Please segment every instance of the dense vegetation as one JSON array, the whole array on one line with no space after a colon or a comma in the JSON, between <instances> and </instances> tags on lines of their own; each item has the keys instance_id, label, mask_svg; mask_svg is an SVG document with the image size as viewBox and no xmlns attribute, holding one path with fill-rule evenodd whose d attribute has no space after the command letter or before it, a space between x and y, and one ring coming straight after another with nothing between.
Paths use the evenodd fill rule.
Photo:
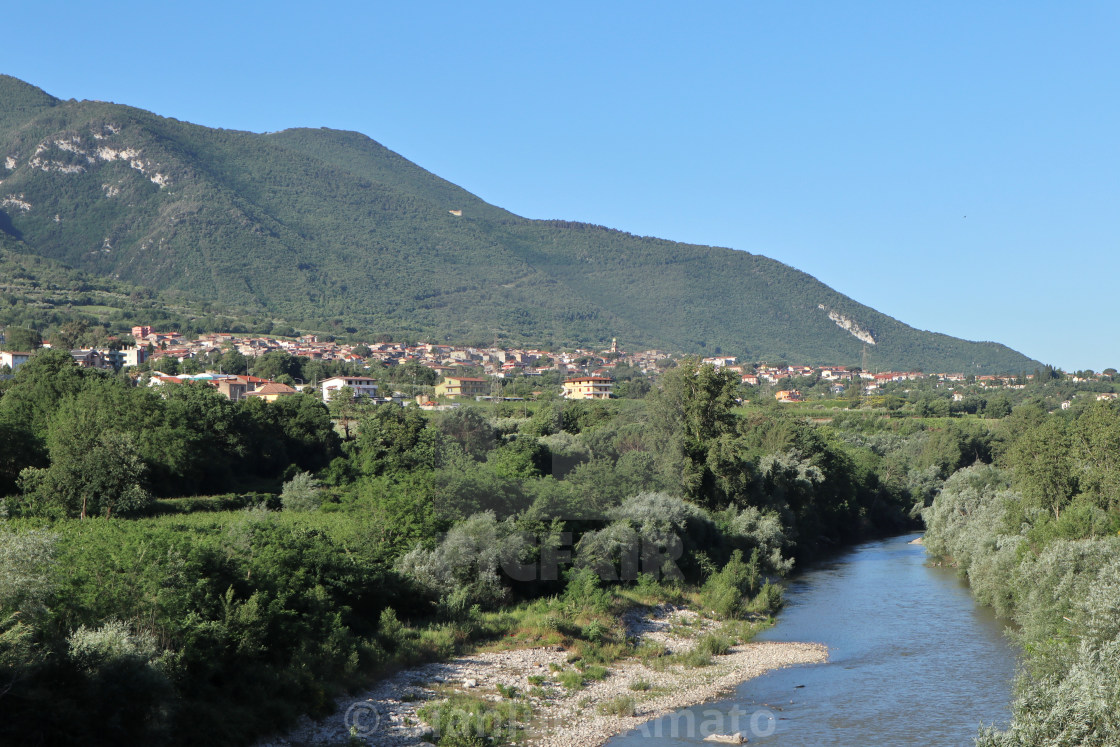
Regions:
<instances>
[{"instance_id":1,"label":"dense vegetation","mask_svg":"<svg viewBox=\"0 0 1120 747\"><path fill-rule=\"evenodd\" d=\"M0 232L0 327L9 333L18 328L32 329L42 333L55 333L66 325L84 330L75 342L87 347L104 346L109 335L126 335L131 327L139 324L154 325L159 329L178 331L186 335L223 331L246 333L291 335L296 332L291 326L266 314L194 299L182 293L171 291L157 292L110 278L71 269L58 262L29 254L26 246ZM8 349L31 350L29 346L7 345Z\"/></svg>"},{"instance_id":2,"label":"dense vegetation","mask_svg":"<svg viewBox=\"0 0 1120 747\"><path fill-rule=\"evenodd\" d=\"M490 205L356 133L304 129L265 134L210 129L103 102L58 100L14 78L0 76L0 233L26 251L99 276L241 308L267 322L275 320L332 333L383 333L473 343L501 338L555 349L568 344L603 344L616 336L625 347L655 347L760 360L849 365L861 362L864 343L828 318L839 313L875 336L869 351L875 368L1018 373L1038 364L995 343L974 343L914 329L851 300L805 274L767 258L745 252L668 242L579 223L527 220Z\"/></svg>"},{"instance_id":3,"label":"dense vegetation","mask_svg":"<svg viewBox=\"0 0 1120 747\"><path fill-rule=\"evenodd\" d=\"M1101 401L1050 414L1031 402L1016 408L991 435L991 462L968 466L952 475L924 514L928 529L925 540L930 554L954 564L970 584L976 599L1017 623L1011 633L1022 643L1026 663L1019 677L1012 724L1007 731L984 730L977 743L986 747L1082 745L1114 745L1120 743L1120 468L1120 410L1113 401Z\"/></svg>"},{"instance_id":4,"label":"dense vegetation","mask_svg":"<svg viewBox=\"0 0 1120 747\"><path fill-rule=\"evenodd\" d=\"M88 743L241 743L288 723L300 712L323 712L337 693L394 666L448 656L473 646L555 644L570 648L572 687L603 663L625 656L657 656L628 642L617 615L628 604L685 599L728 619L758 617L781 603L776 580L799 561L859 538L909 527L929 476L944 476L968 460L968 433L943 438L914 420L903 432L880 416L853 416L836 427L811 424L772 405L738 408L736 378L689 360L666 373L644 401L506 403L434 414L388 405L361 410L349 437L340 437L326 406L310 396L232 404L202 385L132 388L126 379L76 367L67 355L45 350L15 372L0 403L0 742L70 744L78 722ZM717 654L730 644L721 638L709 647Z\"/></svg>"}]
</instances>

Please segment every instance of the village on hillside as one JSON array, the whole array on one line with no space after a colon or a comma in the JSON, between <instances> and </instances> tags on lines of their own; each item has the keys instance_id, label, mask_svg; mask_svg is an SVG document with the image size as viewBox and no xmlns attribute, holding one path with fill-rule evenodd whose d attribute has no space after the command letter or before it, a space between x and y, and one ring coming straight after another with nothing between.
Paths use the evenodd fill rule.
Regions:
<instances>
[{"instance_id":1,"label":"village on hillside","mask_svg":"<svg viewBox=\"0 0 1120 747\"><path fill-rule=\"evenodd\" d=\"M138 383L153 386L190 381L206 382L234 401L253 396L270 401L309 390L327 402L341 392L376 403L415 403L425 408L442 409L450 399L518 399L500 394L502 381L517 377L546 377L561 384L553 393L569 399L608 399L614 396L615 369L651 377L684 356L659 350L623 352L614 340L606 350L578 349L555 351L536 349L393 342L341 342L311 334L290 338L212 333L189 339L174 331L158 331L149 326L134 326L130 338L110 339L108 347L69 351L79 366L129 372ZM809 379L829 384L825 392L841 397L857 386L859 395L872 396L899 382L925 380L952 387L1023 388L1034 374L967 376L961 373L877 372L841 366L770 365L766 363L744 363L731 356L704 357L701 362L735 375L748 387L763 387ZM253 363L265 355L278 353L325 364L337 372L311 380L276 380L256 375ZM428 370L438 382L427 392L407 397L399 391L382 391L377 378L359 374L412 365ZM0 352L0 374L14 370L29 359L31 352ZM245 371L224 371L208 362L234 352L245 358ZM773 390L777 402L794 403L808 399L796 388ZM954 391L953 398L959 401L965 395ZM50 340L43 340L43 347L51 348ZM533 397L542 393L543 389L530 392Z\"/></svg>"}]
</instances>

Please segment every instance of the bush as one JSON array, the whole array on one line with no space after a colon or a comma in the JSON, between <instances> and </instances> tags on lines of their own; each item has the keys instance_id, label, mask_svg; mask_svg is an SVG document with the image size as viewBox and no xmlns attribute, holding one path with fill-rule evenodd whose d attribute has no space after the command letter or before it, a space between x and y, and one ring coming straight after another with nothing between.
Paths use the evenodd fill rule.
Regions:
<instances>
[{"instance_id":1,"label":"bush","mask_svg":"<svg viewBox=\"0 0 1120 747\"><path fill-rule=\"evenodd\" d=\"M732 646L731 640L725 636L717 634L708 634L698 639L696 648L709 654L715 656L725 655L729 652Z\"/></svg>"},{"instance_id":2,"label":"bush","mask_svg":"<svg viewBox=\"0 0 1120 747\"><path fill-rule=\"evenodd\" d=\"M611 715L627 717L632 717L636 715L636 709L634 701L631 696L622 695L600 704L597 709L601 715Z\"/></svg>"},{"instance_id":3,"label":"bush","mask_svg":"<svg viewBox=\"0 0 1120 747\"><path fill-rule=\"evenodd\" d=\"M559 672L556 677L557 682L569 690L577 690L584 688L584 674L576 670L568 670Z\"/></svg>"},{"instance_id":4,"label":"bush","mask_svg":"<svg viewBox=\"0 0 1120 747\"><path fill-rule=\"evenodd\" d=\"M748 612L748 601L759 588L760 575L759 564L759 552L757 548L752 554L749 564L743 561L742 554L739 550L734 551L731 558L721 571L710 578L702 587L701 596L704 605L721 617L727 619L742 617Z\"/></svg>"},{"instance_id":5,"label":"bush","mask_svg":"<svg viewBox=\"0 0 1120 747\"><path fill-rule=\"evenodd\" d=\"M566 575L567 583L561 600L569 613L586 612L603 614L610 610L613 597L610 591L602 587L599 576L589 568L577 568L568 571Z\"/></svg>"},{"instance_id":6,"label":"bush","mask_svg":"<svg viewBox=\"0 0 1120 747\"><path fill-rule=\"evenodd\" d=\"M304 512L317 510L322 503L322 493L320 484L309 472L299 472L283 485L281 496L281 505L285 511Z\"/></svg>"},{"instance_id":7,"label":"bush","mask_svg":"<svg viewBox=\"0 0 1120 747\"><path fill-rule=\"evenodd\" d=\"M509 598L509 590L503 585L500 570L503 563L520 562L528 545L510 520L499 522L491 511L475 515L453 527L432 551L418 546L398 561L398 570L418 583L440 602L444 612L450 616L460 616L476 603L487 609L495 607Z\"/></svg>"}]
</instances>

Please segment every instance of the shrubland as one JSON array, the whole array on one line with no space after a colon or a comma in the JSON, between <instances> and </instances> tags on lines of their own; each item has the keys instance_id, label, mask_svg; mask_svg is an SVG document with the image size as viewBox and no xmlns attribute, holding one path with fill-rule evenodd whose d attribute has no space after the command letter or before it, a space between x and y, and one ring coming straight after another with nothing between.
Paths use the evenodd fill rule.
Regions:
<instances>
[{"instance_id":1,"label":"shrubland","mask_svg":"<svg viewBox=\"0 0 1120 747\"><path fill-rule=\"evenodd\" d=\"M927 524L926 546L933 557L954 565L969 582L976 598L1015 623L1010 632L1024 647L1024 667L1017 681L1012 722L1007 730L984 729L977 742L986 747L1072 745L1108 745L1120 743L1120 693L1115 684L1120 681L1120 562L1120 514L1115 482L1119 477L1116 446L1120 441L1120 411L1113 402L1103 401L1072 412L1049 414L1033 405L1022 405L999 425L996 464L970 466L952 474L923 515Z\"/></svg>"},{"instance_id":2,"label":"shrubland","mask_svg":"<svg viewBox=\"0 0 1120 747\"><path fill-rule=\"evenodd\" d=\"M899 443L877 450L861 442L877 430L850 423L814 424L773 407L737 408L737 379L690 360L664 373L646 399L607 401L468 406L436 415L394 405L360 409L347 429L313 396L231 403L203 385L133 388L126 379L76 367L68 356L45 351L18 369L0 401L0 631L0 742L72 742L79 723L83 741L119 744L244 743L289 723L300 713L323 714L338 694L393 669L482 647L564 645L580 679L593 678L602 666L623 657L661 658L628 638L619 616L633 605L686 604L742 625L745 636L781 603L780 578L796 565L852 541L913 526L911 514L927 493L910 487L931 468L947 471L968 457L970 433L895 432ZM719 655L730 643L713 637L697 656Z\"/></svg>"}]
</instances>

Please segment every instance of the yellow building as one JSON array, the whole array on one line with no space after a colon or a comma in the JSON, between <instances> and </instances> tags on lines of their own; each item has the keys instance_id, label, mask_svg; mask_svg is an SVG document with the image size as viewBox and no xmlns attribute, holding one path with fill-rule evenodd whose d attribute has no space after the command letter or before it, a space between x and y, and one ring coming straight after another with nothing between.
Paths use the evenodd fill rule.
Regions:
<instances>
[{"instance_id":1,"label":"yellow building","mask_svg":"<svg viewBox=\"0 0 1120 747\"><path fill-rule=\"evenodd\" d=\"M484 378L462 377L454 377L448 376L434 388L437 397L448 397L453 398L463 396L469 397L490 395L490 382Z\"/></svg>"},{"instance_id":2,"label":"yellow building","mask_svg":"<svg viewBox=\"0 0 1120 747\"><path fill-rule=\"evenodd\" d=\"M269 382L254 391L250 392L244 396L251 397L258 397L269 402L274 402L281 397L292 396L298 394L297 390L285 384L273 382Z\"/></svg>"},{"instance_id":3,"label":"yellow building","mask_svg":"<svg viewBox=\"0 0 1120 747\"><path fill-rule=\"evenodd\" d=\"M563 396L568 399L609 399L614 381L610 377L594 376L570 378L563 382Z\"/></svg>"},{"instance_id":4,"label":"yellow building","mask_svg":"<svg viewBox=\"0 0 1120 747\"><path fill-rule=\"evenodd\" d=\"M778 402L798 402L802 401L802 394L797 390L781 390L775 393L775 397Z\"/></svg>"}]
</instances>

